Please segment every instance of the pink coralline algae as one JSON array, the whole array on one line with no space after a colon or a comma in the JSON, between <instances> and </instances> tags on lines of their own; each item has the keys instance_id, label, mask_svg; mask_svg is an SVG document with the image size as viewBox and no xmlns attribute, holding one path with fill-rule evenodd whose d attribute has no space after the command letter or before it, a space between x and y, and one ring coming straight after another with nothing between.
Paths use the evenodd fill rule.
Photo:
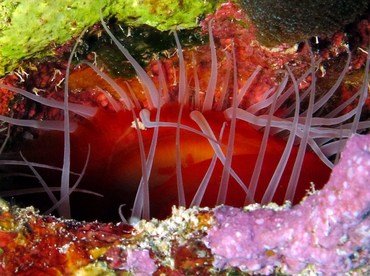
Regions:
<instances>
[{"instance_id":1,"label":"pink coralline algae","mask_svg":"<svg viewBox=\"0 0 370 276\"><path fill-rule=\"evenodd\" d=\"M132 271L137 275L149 275L155 272L157 268L156 267L154 260L149 256L149 251L147 250L128 250L127 257L127 265L123 268L127 270Z\"/></svg>"},{"instance_id":2,"label":"pink coralline algae","mask_svg":"<svg viewBox=\"0 0 370 276\"><path fill-rule=\"evenodd\" d=\"M238 267L244 271L260 273L272 273L278 266L283 273L298 273L306 269L314 269L315 273L334 274L357 270L369 272L370 230L370 135L362 136L356 135L349 140L338 164L333 170L330 180L323 189L306 198L300 205L274 210L268 207L252 211L224 206L217 209L215 215L216 224L208 233L204 240L215 256L214 265L219 269L224 269L230 267Z\"/></svg>"}]
</instances>

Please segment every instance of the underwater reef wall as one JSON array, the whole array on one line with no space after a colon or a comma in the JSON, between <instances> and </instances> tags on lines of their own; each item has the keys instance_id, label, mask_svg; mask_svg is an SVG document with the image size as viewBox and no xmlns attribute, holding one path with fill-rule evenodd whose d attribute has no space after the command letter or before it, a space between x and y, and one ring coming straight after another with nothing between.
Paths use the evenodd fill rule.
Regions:
<instances>
[{"instance_id":1,"label":"underwater reef wall","mask_svg":"<svg viewBox=\"0 0 370 276\"><path fill-rule=\"evenodd\" d=\"M80 222L39 215L33 208L19 208L0 201L0 274L12 274L16 273L57 275L64 274L94 274L114 275L127 272L137 275L179 274L204 275L219 273L254 273L269 274L274 272L291 274L302 273L344 274L348 272L362 274L370 273L369 263L370 239L370 192L368 185L370 178L370 135L355 135L348 142L340 161L335 167L328 183L323 190L314 192L300 204L293 207L286 205L281 207L271 204L265 207L258 205L251 205L241 209L223 206L212 208L174 209L172 217L162 221L154 219L149 221L143 220L132 226L121 223ZM124 2L115 5L112 9L121 8ZM137 14L131 18L135 22L141 16ZM138 1L129 1L136 6ZM189 3L184 0L177 3ZM74 25L64 24L69 28Z\"/></svg>"},{"instance_id":2,"label":"underwater reef wall","mask_svg":"<svg viewBox=\"0 0 370 276\"><path fill-rule=\"evenodd\" d=\"M83 1L61 0L46 0L38 1L36 6L32 1L23 0L17 1L6 0L1 2L0 9L0 15L2 19L0 23L0 77L14 69L24 60L32 58L41 58L49 55L53 55L53 51L64 43L79 35L84 28L91 26L99 21L99 13L101 8L104 17L114 17L118 20L132 26L147 25L154 27L161 31L177 28L186 29L197 27L202 18L216 9L218 5L228 1L216 0L207 1L199 0L185 0L181 1L165 0L160 2L147 0L89 0ZM281 43L294 43L319 35L330 35L345 25L352 22L368 8L368 0L354 1L334 1L330 0L320 1L267 1L237 0L255 23L259 31L259 40L269 46Z\"/></svg>"}]
</instances>

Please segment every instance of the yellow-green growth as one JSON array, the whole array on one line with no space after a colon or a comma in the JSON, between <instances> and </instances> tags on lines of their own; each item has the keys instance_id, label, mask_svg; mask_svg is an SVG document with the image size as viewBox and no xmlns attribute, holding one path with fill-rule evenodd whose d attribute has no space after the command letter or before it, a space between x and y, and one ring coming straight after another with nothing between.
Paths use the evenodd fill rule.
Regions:
<instances>
[{"instance_id":1,"label":"yellow-green growth","mask_svg":"<svg viewBox=\"0 0 370 276\"><path fill-rule=\"evenodd\" d=\"M131 25L139 25L146 24L162 31L171 29L176 27L188 29L197 26L197 22L201 17L214 11L218 2L223 2L219 0L138 0L117 0L116 5L112 5L112 10L113 14L117 14L118 19L123 21Z\"/></svg>"},{"instance_id":2,"label":"yellow-green growth","mask_svg":"<svg viewBox=\"0 0 370 276\"><path fill-rule=\"evenodd\" d=\"M17 64L19 60L37 56L41 56L49 53L53 46L63 43L80 33L82 29L97 22L99 18L99 0L86 0L82 1L68 0L23 0L17 1L9 0L1 1L0 8L0 15L2 19L0 25L0 75L13 69Z\"/></svg>"},{"instance_id":3,"label":"yellow-green growth","mask_svg":"<svg viewBox=\"0 0 370 276\"><path fill-rule=\"evenodd\" d=\"M210 2L202 0L167 0L161 1L151 0L60 0L2 0L0 4L0 76L14 69L21 60L33 57L42 57L50 53L54 47L64 43L79 34L85 27L90 26L99 21L99 11L102 6L104 16L114 16L128 23L137 25L142 24L147 24L162 30L168 29L178 26L188 28L196 26L197 18L212 11L216 7L215 0Z\"/></svg>"}]
</instances>

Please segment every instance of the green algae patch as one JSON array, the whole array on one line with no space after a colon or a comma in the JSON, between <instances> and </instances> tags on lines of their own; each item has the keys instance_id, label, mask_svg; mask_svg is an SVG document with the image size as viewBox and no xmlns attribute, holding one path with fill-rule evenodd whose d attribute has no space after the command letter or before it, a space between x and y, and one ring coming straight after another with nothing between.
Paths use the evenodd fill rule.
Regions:
<instances>
[{"instance_id":1,"label":"green algae patch","mask_svg":"<svg viewBox=\"0 0 370 276\"><path fill-rule=\"evenodd\" d=\"M85 27L93 24L99 20L100 0L86 0L82 1L66 0L52 0L31 1L25 0L21 1L5 0L0 5L0 13L3 19L0 25L0 76L11 70L17 65L19 60L35 57L44 56L51 53L51 51L54 47L67 41L81 32Z\"/></svg>"},{"instance_id":2,"label":"green algae patch","mask_svg":"<svg viewBox=\"0 0 370 276\"><path fill-rule=\"evenodd\" d=\"M114 0L110 1L92 0L41 0L37 1L21 0L5 0L0 2L0 15L2 19L0 23L0 76L14 69L21 61L31 58L38 58L53 54L53 49L81 33L83 29L96 23L100 20L100 8L102 8L104 17L115 16L120 20L135 26L145 24L163 30L168 30L177 26L185 28L197 27L197 20L216 9L216 1L192 0L179 1L175 0L159 1L149 0Z\"/></svg>"},{"instance_id":3,"label":"green algae patch","mask_svg":"<svg viewBox=\"0 0 370 276\"><path fill-rule=\"evenodd\" d=\"M216 9L217 3L222 1L216 0L160 0L162 1L154 0L118 0L116 5L112 6L112 12L117 14L118 19L126 22L127 24L135 26L145 24L156 28L162 31L169 30L177 27L186 29L195 27L198 25L198 21L207 14L211 13Z\"/></svg>"}]
</instances>

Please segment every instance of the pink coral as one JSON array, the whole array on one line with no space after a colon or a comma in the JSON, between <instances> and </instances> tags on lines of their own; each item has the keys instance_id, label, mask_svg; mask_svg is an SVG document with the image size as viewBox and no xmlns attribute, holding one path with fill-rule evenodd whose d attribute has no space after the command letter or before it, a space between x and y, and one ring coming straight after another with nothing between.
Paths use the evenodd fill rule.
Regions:
<instances>
[{"instance_id":1,"label":"pink coral","mask_svg":"<svg viewBox=\"0 0 370 276\"><path fill-rule=\"evenodd\" d=\"M147 275L151 274L157 270L156 266L153 259L149 256L149 251L147 250L128 250L127 259L127 265L125 269L134 271L136 276L137 275Z\"/></svg>"},{"instance_id":2,"label":"pink coral","mask_svg":"<svg viewBox=\"0 0 370 276\"><path fill-rule=\"evenodd\" d=\"M370 178L370 135L363 136L355 135L348 141L341 160L333 170L331 177L324 189L312 195L299 205L291 208L282 208L282 210L264 209L249 211L224 206L219 208L215 212L216 224L204 240L215 256L215 266L220 269L227 267L238 267L244 271L251 271L261 273L271 273L275 267L280 267L284 273L299 273L310 264L314 265L316 272L325 273L340 273L360 268L369 263L370 239L370 190L368 185Z\"/></svg>"}]
</instances>

